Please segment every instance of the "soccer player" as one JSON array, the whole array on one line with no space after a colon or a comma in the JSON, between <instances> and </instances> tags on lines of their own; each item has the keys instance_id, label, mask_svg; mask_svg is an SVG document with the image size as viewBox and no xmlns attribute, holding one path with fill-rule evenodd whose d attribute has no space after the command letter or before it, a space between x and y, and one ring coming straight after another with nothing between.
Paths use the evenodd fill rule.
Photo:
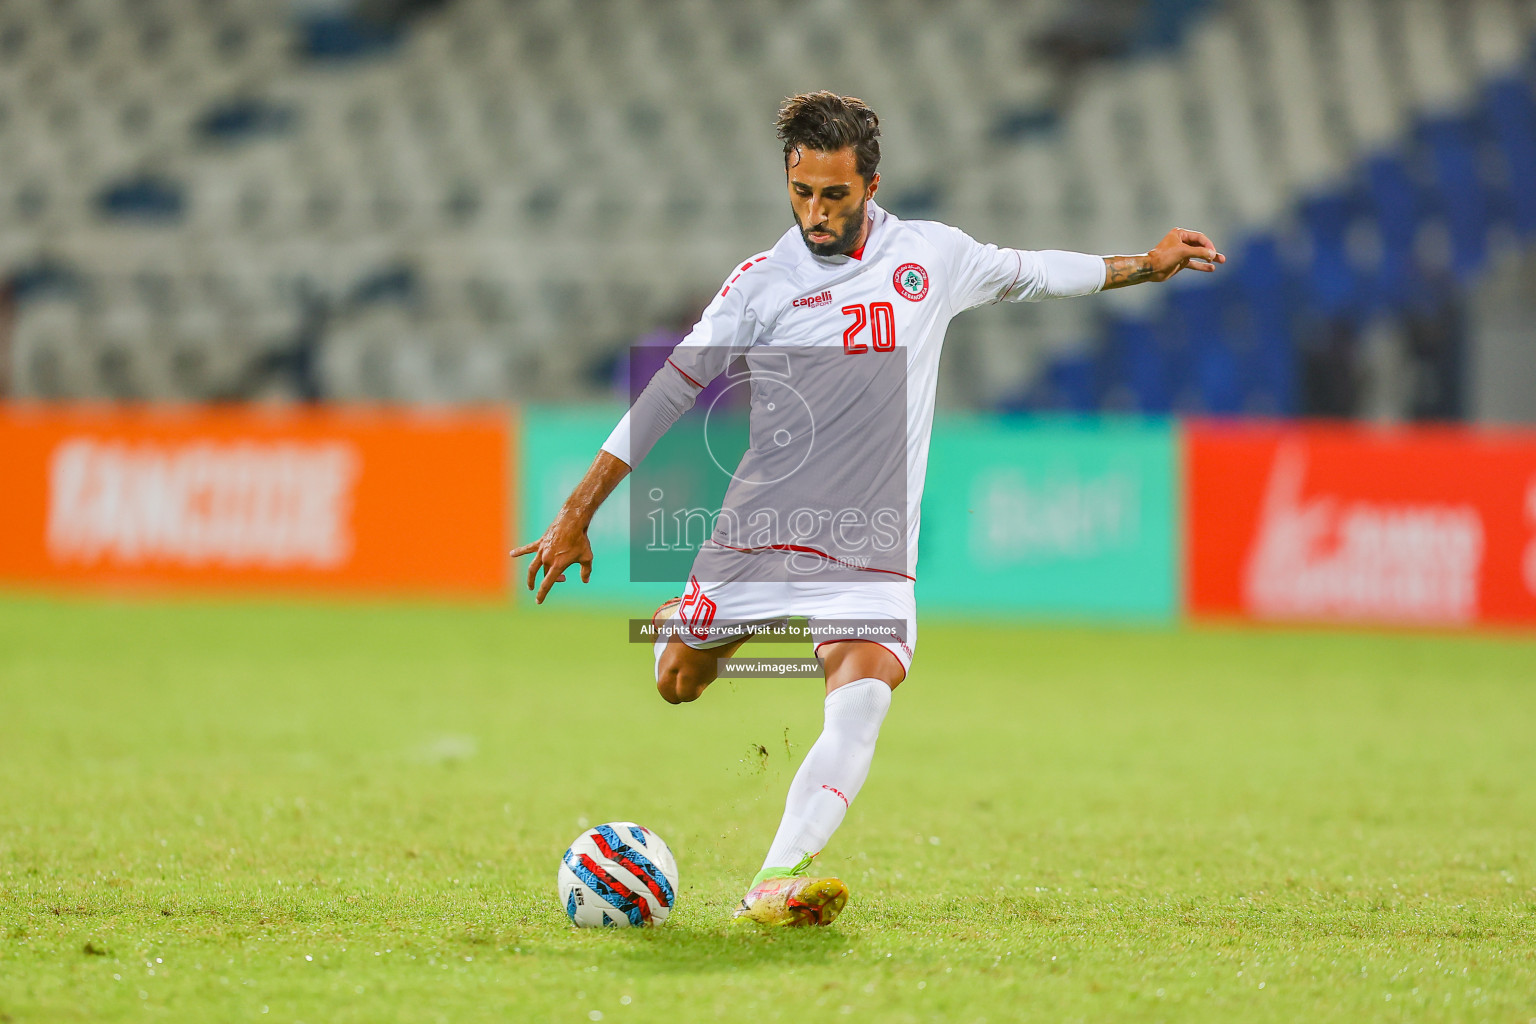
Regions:
<instances>
[{"instance_id":1,"label":"soccer player","mask_svg":"<svg viewBox=\"0 0 1536 1024\"><path fill-rule=\"evenodd\" d=\"M1209 273L1226 260L1201 232L1174 228L1146 254L1102 257L1063 251L1027 251L982 244L943 223L902 220L878 207L880 143L877 115L861 100L824 91L790 97L778 112L777 124L794 224L771 248L736 265L700 320L639 395L541 538L514 549L513 556L533 554L526 581L540 604L573 564L589 579L593 554L585 532L599 506L711 381L741 360L751 369L750 446L733 475L713 531L696 556L685 595L658 608L657 620L672 626L655 644L655 676L660 696L674 704L696 700L716 677L719 659L731 657L761 625L803 615L811 624L873 623L863 639L832 635L814 646L825 673L824 728L791 783L780 827L735 916L769 925L830 924L848 900L844 882L809 871L867 778L880 728L917 645L914 588L919 517L940 353L948 322L955 314L984 303L1076 296L1171 277L1186 268Z\"/></svg>"}]
</instances>

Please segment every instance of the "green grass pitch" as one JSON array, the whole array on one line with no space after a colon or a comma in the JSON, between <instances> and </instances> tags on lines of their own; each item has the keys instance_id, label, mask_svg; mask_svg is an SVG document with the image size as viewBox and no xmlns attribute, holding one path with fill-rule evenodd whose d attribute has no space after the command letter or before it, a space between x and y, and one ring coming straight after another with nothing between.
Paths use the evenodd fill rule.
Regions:
<instances>
[{"instance_id":1,"label":"green grass pitch","mask_svg":"<svg viewBox=\"0 0 1536 1024\"><path fill-rule=\"evenodd\" d=\"M721 681L697 704L671 708L653 693L648 650L625 643L623 618L559 608L546 608L174 600L131 602L12 595L0 600L0 1021L759 1021L884 1020L1527 1021L1536 1016L1536 646L1531 637L1293 631L1028 628L925 622L915 671L896 696L870 780L823 861L851 884L853 901L829 930L743 934L725 923L775 827L793 766L820 729L818 681ZM557 856L585 824L633 818L657 830L678 854L683 891L671 921L649 931L574 931L553 898Z\"/></svg>"}]
</instances>

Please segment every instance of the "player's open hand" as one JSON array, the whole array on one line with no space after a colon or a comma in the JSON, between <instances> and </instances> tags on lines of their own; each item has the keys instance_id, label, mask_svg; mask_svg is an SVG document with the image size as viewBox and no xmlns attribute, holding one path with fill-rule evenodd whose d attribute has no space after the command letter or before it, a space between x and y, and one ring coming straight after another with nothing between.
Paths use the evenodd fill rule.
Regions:
<instances>
[{"instance_id":1,"label":"player's open hand","mask_svg":"<svg viewBox=\"0 0 1536 1024\"><path fill-rule=\"evenodd\" d=\"M1150 280L1158 282L1164 281L1186 268L1208 273L1215 271L1215 265L1226 262L1226 257L1217 250L1213 242L1201 232L1175 227L1167 233L1154 249L1148 253L1150 264Z\"/></svg>"},{"instance_id":2,"label":"player's open hand","mask_svg":"<svg viewBox=\"0 0 1536 1024\"><path fill-rule=\"evenodd\" d=\"M589 582L593 553L585 530L561 514L550 526L541 538L513 549L510 555L515 558L527 554L534 554L527 572L527 588L532 591L537 583L536 603L542 604L553 584L566 581L565 571L572 565L580 564L582 583ZM544 571L543 581L537 582L537 574L541 567Z\"/></svg>"}]
</instances>

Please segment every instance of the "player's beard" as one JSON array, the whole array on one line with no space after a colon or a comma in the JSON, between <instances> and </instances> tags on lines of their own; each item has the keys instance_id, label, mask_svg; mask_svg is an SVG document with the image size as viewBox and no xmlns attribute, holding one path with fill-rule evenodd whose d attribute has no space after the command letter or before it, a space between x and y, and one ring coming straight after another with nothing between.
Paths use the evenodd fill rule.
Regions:
<instances>
[{"instance_id":1,"label":"player's beard","mask_svg":"<svg viewBox=\"0 0 1536 1024\"><path fill-rule=\"evenodd\" d=\"M867 199L861 202L854 215L848 218L844 230L829 241L818 243L812 242L808 236L809 229L801 224L800 228L802 239L811 253L817 256L826 257L845 254L853 249L866 217ZM798 226L798 215L794 214Z\"/></svg>"}]
</instances>

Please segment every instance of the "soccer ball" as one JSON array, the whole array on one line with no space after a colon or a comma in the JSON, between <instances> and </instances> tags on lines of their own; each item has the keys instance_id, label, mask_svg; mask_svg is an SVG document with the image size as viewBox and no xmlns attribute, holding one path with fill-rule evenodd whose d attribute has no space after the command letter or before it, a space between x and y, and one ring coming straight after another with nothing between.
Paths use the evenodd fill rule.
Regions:
<instances>
[{"instance_id":1,"label":"soccer ball","mask_svg":"<svg viewBox=\"0 0 1536 1024\"><path fill-rule=\"evenodd\" d=\"M666 843L652 831L630 822L613 822L594 827L577 838L563 856L557 875L557 896L572 922L579 927L641 927L665 922L675 902L678 880L676 861Z\"/></svg>"}]
</instances>

